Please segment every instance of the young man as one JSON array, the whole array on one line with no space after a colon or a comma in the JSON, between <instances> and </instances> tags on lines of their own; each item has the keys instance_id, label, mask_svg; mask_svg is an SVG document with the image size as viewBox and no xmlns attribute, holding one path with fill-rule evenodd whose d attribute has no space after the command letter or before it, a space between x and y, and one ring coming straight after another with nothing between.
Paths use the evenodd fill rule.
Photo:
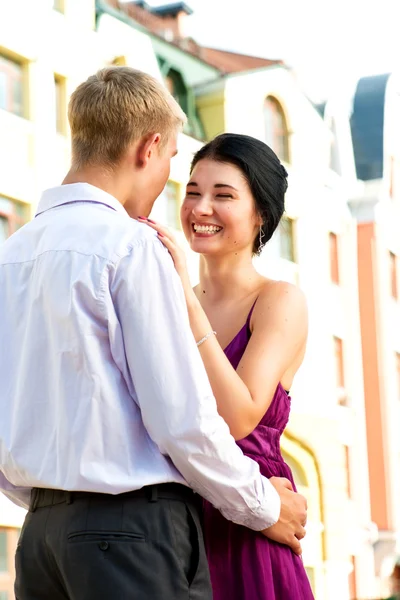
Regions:
<instances>
[{"instance_id":1,"label":"young man","mask_svg":"<svg viewBox=\"0 0 400 600\"><path fill-rule=\"evenodd\" d=\"M169 177L170 160L176 153L176 140L186 116L160 83L146 74L124 67L111 67L92 76L73 93L69 108L72 142L72 166L62 186L43 192L35 219L10 238L0 249L0 313L4 316L0 330L0 489L16 502L29 508L16 555L16 596L18 600L187 599L210 599L211 591L194 490L211 501L228 518L262 533L299 551L306 515L305 499L291 492L285 479L269 481L261 477L257 464L242 455L218 412L189 324L181 285L170 258L153 232L130 217L147 216Z\"/></svg>"}]
</instances>

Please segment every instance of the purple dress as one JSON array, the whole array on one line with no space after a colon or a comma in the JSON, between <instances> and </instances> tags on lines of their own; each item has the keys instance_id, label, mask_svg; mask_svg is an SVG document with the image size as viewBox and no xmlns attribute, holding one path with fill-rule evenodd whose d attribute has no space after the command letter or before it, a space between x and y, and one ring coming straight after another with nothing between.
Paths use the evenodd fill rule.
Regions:
<instances>
[{"instance_id":1,"label":"purple dress","mask_svg":"<svg viewBox=\"0 0 400 600\"><path fill-rule=\"evenodd\" d=\"M313 594L301 558L294 554L289 547L271 541L259 533L233 523L227 520L208 502L204 501L204 529L207 554L210 569L214 600L313 600ZM293 477L290 469L283 460L280 449L280 438L288 421L290 410L290 397L279 383L272 401L264 417L254 431L246 438L238 442L243 452L258 463L262 474L268 478L273 476L286 477L294 485ZM251 335L249 324L253 306L245 325L225 349L225 353L232 365L236 369L244 353Z\"/></svg>"}]
</instances>

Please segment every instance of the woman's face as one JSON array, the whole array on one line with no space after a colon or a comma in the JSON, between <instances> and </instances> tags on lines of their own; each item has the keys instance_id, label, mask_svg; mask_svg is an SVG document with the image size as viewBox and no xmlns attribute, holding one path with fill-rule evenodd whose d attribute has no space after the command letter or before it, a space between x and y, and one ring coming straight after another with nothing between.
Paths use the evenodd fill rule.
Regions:
<instances>
[{"instance_id":1,"label":"woman's face","mask_svg":"<svg viewBox=\"0 0 400 600\"><path fill-rule=\"evenodd\" d=\"M262 221L256 214L254 199L248 184L239 168L229 163L223 163L204 158L198 162L194 168L190 179L187 185L186 194L181 210L181 218L183 230L192 250L198 253L212 255L235 253L248 249L251 255L254 241Z\"/></svg>"}]
</instances>

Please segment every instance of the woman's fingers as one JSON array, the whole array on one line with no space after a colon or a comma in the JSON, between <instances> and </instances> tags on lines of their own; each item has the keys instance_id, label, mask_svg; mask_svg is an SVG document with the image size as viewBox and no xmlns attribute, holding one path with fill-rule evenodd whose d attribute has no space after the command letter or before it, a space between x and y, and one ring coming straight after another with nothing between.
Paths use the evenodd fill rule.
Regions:
<instances>
[{"instance_id":1,"label":"woman's fingers","mask_svg":"<svg viewBox=\"0 0 400 600\"><path fill-rule=\"evenodd\" d=\"M182 268L178 249L172 240L160 233L157 234L159 239L167 249L169 253L173 260L176 270L180 276L182 272Z\"/></svg>"},{"instance_id":2,"label":"woman's fingers","mask_svg":"<svg viewBox=\"0 0 400 600\"><path fill-rule=\"evenodd\" d=\"M159 232L158 231L158 236L160 240L168 249L172 254L174 250L175 248L176 250L173 240L172 240L166 236Z\"/></svg>"},{"instance_id":3,"label":"woman's fingers","mask_svg":"<svg viewBox=\"0 0 400 600\"><path fill-rule=\"evenodd\" d=\"M171 255L175 263L177 261L178 255L177 249L175 244L173 240L172 240L166 236L159 232L158 233L158 237L165 247L167 248Z\"/></svg>"}]
</instances>

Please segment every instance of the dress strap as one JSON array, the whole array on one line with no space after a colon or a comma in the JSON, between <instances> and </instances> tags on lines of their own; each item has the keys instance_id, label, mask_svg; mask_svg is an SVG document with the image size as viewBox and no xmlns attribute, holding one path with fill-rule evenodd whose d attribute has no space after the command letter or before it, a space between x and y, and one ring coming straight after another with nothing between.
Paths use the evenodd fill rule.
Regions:
<instances>
[{"instance_id":1,"label":"dress strap","mask_svg":"<svg viewBox=\"0 0 400 600\"><path fill-rule=\"evenodd\" d=\"M258 299L258 297L257 297L252 306L248 315L246 322L246 326L248 331L250 331L250 323L251 317Z\"/></svg>"}]
</instances>

